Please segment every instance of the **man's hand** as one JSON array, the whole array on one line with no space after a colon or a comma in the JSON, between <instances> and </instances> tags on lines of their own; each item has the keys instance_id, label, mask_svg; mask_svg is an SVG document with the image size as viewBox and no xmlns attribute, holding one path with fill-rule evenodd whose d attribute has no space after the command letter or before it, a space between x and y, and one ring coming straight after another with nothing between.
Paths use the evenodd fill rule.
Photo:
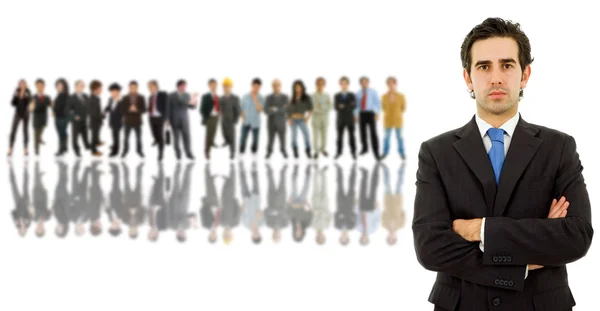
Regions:
<instances>
[{"instance_id":1,"label":"man's hand","mask_svg":"<svg viewBox=\"0 0 600 311\"><path fill-rule=\"evenodd\" d=\"M288 119L288 123L291 127L293 124L293 123L292 119Z\"/></svg>"},{"instance_id":2,"label":"man's hand","mask_svg":"<svg viewBox=\"0 0 600 311\"><path fill-rule=\"evenodd\" d=\"M467 220L463 219L458 219L453 221L453 231L455 232L463 238L471 242L480 242L481 240L480 234L482 222L482 218L477 218L475 219L471 219Z\"/></svg>"},{"instance_id":3,"label":"man's hand","mask_svg":"<svg viewBox=\"0 0 600 311\"><path fill-rule=\"evenodd\" d=\"M527 266L527 270L531 271L534 270L540 269L544 267L540 265L530 264L528 265Z\"/></svg>"},{"instance_id":4,"label":"man's hand","mask_svg":"<svg viewBox=\"0 0 600 311\"><path fill-rule=\"evenodd\" d=\"M340 104L338 105L339 109L343 109L344 107L344 105L342 104Z\"/></svg>"},{"instance_id":5,"label":"man's hand","mask_svg":"<svg viewBox=\"0 0 600 311\"><path fill-rule=\"evenodd\" d=\"M376 122L379 120L379 114L375 114L375 118L374 118Z\"/></svg>"}]
</instances>

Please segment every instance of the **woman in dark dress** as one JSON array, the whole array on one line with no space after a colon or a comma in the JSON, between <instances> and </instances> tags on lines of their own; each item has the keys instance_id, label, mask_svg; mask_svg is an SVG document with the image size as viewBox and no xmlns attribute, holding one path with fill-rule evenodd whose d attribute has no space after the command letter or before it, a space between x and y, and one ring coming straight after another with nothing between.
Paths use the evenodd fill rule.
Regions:
<instances>
[{"instance_id":1,"label":"woman in dark dress","mask_svg":"<svg viewBox=\"0 0 600 311\"><path fill-rule=\"evenodd\" d=\"M31 93L27 85L25 80L21 79L19 82L18 86L13 95L11 103L15 110L12 123L10 137L10 142L8 156L12 156L14 142L16 137L16 133L18 126L21 121L23 122L22 129L23 127L24 153L26 157L28 154L28 130L29 112L28 108L32 98Z\"/></svg>"}]
</instances>

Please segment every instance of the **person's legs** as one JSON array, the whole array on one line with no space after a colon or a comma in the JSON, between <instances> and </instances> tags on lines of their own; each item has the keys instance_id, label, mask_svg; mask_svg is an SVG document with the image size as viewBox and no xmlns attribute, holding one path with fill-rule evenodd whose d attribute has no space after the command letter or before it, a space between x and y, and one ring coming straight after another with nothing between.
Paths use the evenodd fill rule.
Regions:
<instances>
[{"instance_id":1,"label":"person's legs","mask_svg":"<svg viewBox=\"0 0 600 311\"><path fill-rule=\"evenodd\" d=\"M182 128L181 124L177 123L179 124L171 124L171 129L173 136L173 145L175 153L177 159L180 159L181 155L180 142L180 137L182 129Z\"/></svg>"},{"instance_id":2,"label":"person's legs","mask_svg":"<svg viewBox=\"0 0 600 311\"><path fill-rule=\"evenodd\" d=\"M352 155L355 156L356 154L356 144L355 131L355 127L354 123L349 123L351 124L347 124L346 127L348 131L350 147Z\"/></svg>"},{"instance_id":3,"label":"person's legs","mask_svg":"<svg viewBox=\"0 0 600 311\"><path fill-rule=\"evenodd\" d=\"M113 155L113 156L118 154L120 147L120 139L119 135L120 131L120 128L116 127L115 127L111 129L112 133L112 138L113 144L111 150L111 155Z\"/></svg>"},{"instance_id":4,"label":"person's legs","mask_svg":"<svg viewBox=\"0 0 600 311\"><path fill-rule=\"evenodd\" d=\"M362 147L361 154L367 153L368 149L368 144L366 132L367 128L367 115L363 112L361 112L359 116L359 124L360 138Z\"/></svg>"},{"instance_id":5,"label":"person's legs","mask_svg":"<svg viewBox=\"0 0 600 311\"><path fill-rule=\"evenodd\" d=\"M85 149L88 149L88 151L91 147L88 134L88 127L84 120L81 123L81 129L80 134L83 140Z\"/></svg>"},{"instance_id":6,"label":"person's legs","mask_svg":"<svg viewBox=\"0 0 600 311\"><path fill-rule=\"evenodd\" d=\"M273 127L269 125L268 128L268 137L267 150L267 154L270 155L272 153L273 149L274 140L276 132Z\"/></svg>"},{"instance_id":7,"label":"person's legs","mask_svg":"<svg viewBox=\"0 0 600 311\"><path fill-rule=\"evenodd\" d=\"M378 160L380 156L379 145L379 138L378 138L376 122L374 118L374 114L371 114L369 119L371 120L368 123L370 133L370 137L374 155Z\"/></svg>"},{"instance_id":8,"label":"person's legs","mask_svg":"<svg viewBox=\"0 0 600 311\"><path fill-rule=\"evenodd\" d=\"M254 155L258 150L258 148L259 138L260 128L258 127L252 129L252 142L251 151Z\"/></svg>"},{"instance_id":9,"label":"person's legs","mask_svg":"<svg viewBox=\"0 0 600 311\"><path fill-rule=\"evenodd\" d=\"M125 126L124 138L124 146L122 154L122 157L124 157L127 155L129 147L129 138L132 127L128 126Z\"/></svg>"},{"instance_id":10,"label":"person's legs","mask_svg":"<svg viewBox=\"0 0 600 311\"><path fill-rule=\"evenodd\" d=\"M25 152L28 148L29 134L28 135L29 131L28 125L29 123L29 116L27 116L23 118L23 131L24 147Z\"/></svg>"},{"instance_id":11,"label":"person's legs","mask_svg":"<svg viewBox=\"0 0 600 311\"><path fill-rule=\"evenodd\" d=\"M13 117L10 135L9 148L12 149L14 145L14 143L16 136L16 131L19 124L21 120L21 118L15 113Z\"/></svg>"},{"instance_id":12,"label":"person's legs","mask_svg":"<svg viewBox=\"0 0 600 311\"><path fill-rule=\"evenodd\" d=\"M345 125L340 122L341 123L338 123L336 128L337 130L337 139L336 144L337 142L337 148L336 155L341 155L343 151L343 143L344 129Z\"/></svg>"},{"instance_id":13,"label":"person's legs","mask_svg":"<svg viewBox=\"0 0 600 311\"><path fill-rule=\"evenodd\" d=\"M312 148L311 147L310 137L307 125L306 124L303 120L299 124L299 126L303 136L305 147L308 149Z\"/></svg>"},{"instance_id":14,"label":"person's legs","mask_svg":"<svg viewBox=\"0 0 600 311\"><path fill-rule=\"evenodd\" d=\"M327 135L328 123L327 119L323 118L325 119L321 120L321 127L320 131L321 135L321 149L320 151L324 153L327 153Z\"/></svg>"},{"instance_id":15,"label":"person's legs","mask_svg":"<svg viewBox=\"0 0 600 311\"><path fill-rule=\"evenodd\" d=\"M42 127L38 128L35 128L34 131L34 151L37 156L39 153L39 147L41 143L41 133L43 129Z\"/></svg>"},{"instance_id":16,"label":"person's legs","mask_svg":"<svg viewBox=\"0 0 600 311\"><path fill-rule=\"evenodd\" d=\"M183 120L181 126L181 131L185 154L190 159L194 158L191 146L191 135L190 131L189 120ZM216 119L215 121L215 125L213 131L214 132L216 132ZM213 136L214 138L214 133Z\"/></svg>"},{"instance_id":17,"label":"person's legs","mask_svg":"<svg viewBox=\"0 0 600 311\"><path fill-rule=\"evenodd\" d=\"M321 137L319 131L320 131L319 122L319 117L313 117L313 119L311 123L313 136L313 141L315 152L317 155L320 150L320 139Z\"/></svg>"},{"instance_id":18,"label":"person's legs","mask_svg":"<svg viewBox=\"0 0 600 311\"><path fill-rule=\"evenodd\" d=\"M143 157L144 156L143 152L142 137L141 125L137 125L139 126L135 126L134 129L136 136L137 148L136 148L139 155Z\"/></svg>"},{"instance_id":19,"label":"person's legs","mask_svg":"<svg viewBox=\"0 0 600 311\"><path fill-rule=\"evenodd\" d=\"M404 144L402 136L402 129L400 128L396 128L395 131L396 131L396 135L398 147L399 154L402 156L404 156L405 155Z\"/></svg>"},{"instance_id":20,"label":"person's legs","mask_svg":"<svg viewBox=\"0 0 600 311\"><path fill-rule=\"evenodd\" d=\"M383 156L384 156L388 155L390 146L390 141L392 128L385 128L384 131L384 145Z\"/></svg>"},{"instance_id":21,"label":"person's legs","mask_svg":"<svg viewBox=\"0 0 600 311\"><path fill-rule=\"evenodd\" d=\"M78 155L80 154L80 150L78 142L78 140L80 133L79 133L81 130L80 126L77 121L76 121L71 124L72 131L71 129L72 135L72 148L76 155Z\"/></svg>"}]
</instances>

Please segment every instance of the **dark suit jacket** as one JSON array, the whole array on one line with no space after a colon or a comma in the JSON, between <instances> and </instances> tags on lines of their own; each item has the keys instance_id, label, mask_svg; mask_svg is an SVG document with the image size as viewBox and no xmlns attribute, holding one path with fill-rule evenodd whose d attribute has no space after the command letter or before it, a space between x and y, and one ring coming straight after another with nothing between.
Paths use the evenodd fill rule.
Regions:
<instances>
[{"instance_id":1,"label":"dark suit jacket","mask_svg":"<svg viewBox=\"0 0 600 311\"><path fill-rule=\"evenodd\" d=\"M337 122L338 126L342 124L354 124L354 110L356 106L356 99L354 93L348 91L345 96L341 92L334 95L334 108L337 112ZM339 105L343 105L342 109Z\"/></svg>"},{"instance_id":2,"label":"dark suit jacket","mask_svg":"<svg viewBox=\"0 0 600 311\"><path fill-rule=\"evenodd\" d=\"M200 112L202 120L202 124L206 124L206 120L210 117L212 110L214 106L214 101L213 96L210 92L203 95L201 101Z\"/></svg>"},{"instance_id":3,"label":"dark suit jacket","mask_svg":"<svg viewBox=\"0 0 600 311\"><path fill-rule=\"evenodd\" d=\"M93 128L98 128L102 125L103 117L101 105L100 100L100 98L94 95L93 94L90 98L88 110L89 111L90 125Z\"/></svg>"},{"instance_id":4,"label":"dark suit jacket","mask_svg":"<svg viewBox=\"0 0 600 311\"><path fill-rule=\"evenodd\" d=\"M120 102L121 112L123 115L123 121L124 125L134 127L141 126L142 122L142 118L141 115L146 112L146 108L145 99L141 95L137 94L135 98L134 103L136 105L137 111L134 112L130 111L131 103L130 95L124 96Z\"/></svg>"},{"instance_id":5,"label":"dark suit jacket","mask_svg":"<svg viewBox=\"0 0 600 311\"><path fill-rule=\"evenodd\" d=\"M48 115L48 108L50 107L51 101L50 97L45 94L43 100L40 100L40 98L37 94L33 98L35 105L33 112L33 128L42 128L47 125Z\"/></svg>"},{"instance_id":6,"label":"dark suit jacket","mask_svg":"<svg viewBox=\"0 0 600 311\"><path fill-rule=\"evenodd\" d=\"M110 128L115 129L119 129L122 127L123 121L123 116L121 110L121 101L117 102L115 102L111 97L108 104L104 110L104 113L109 113L109 124Z\"/></svg>"},{"instance_id":7,"label":"dark suit jacket","mask_svg":"<svg viewBox=\"0 0 600 311\"><path fill-rule=\"evenodd\" d=\"M69 98L67 104L70 117L71 121L82 122L87 122L89 96L82 94L83 101L79 99L76 93L73 93ZM76 120L75 117L79 117L79 120Z\"/></svg>"},{"instance_id":8,"label":"dark suit jacket","mask_svg":"<svg viewBox=\"0 0 600 311\"><path fill-rule=\"evenodd\" d=\"M527 123L520 117L509 146L498 187L475 118L463 127L440 135L421 144L419 155L413 225L414 241L418 262L427 269L438 273L428 300L435 305L437 310L501 310L570 310L575 301L569 287L566 264L576 261L587 253L593 236L589 199L582 173L582 167L573 137L555 130ZM486 217L484 236L484 253L479 249L479 242L468 242L452 230L454 219L469 219ZM552 199L564 195L570 203L567 218L547 219ZM539 264L545 268L529 271L525 280L526 264Z\"/></svg>"},{"instance_id":9,"label":"dark suit jacket","mask_svg":"<svg viewBox=\"0 0 600 311\"><path fill-rule=\"evenodd\" d=\"M169 119L168 111L169 113L168 104L168 97L167 93L163 91L158 91L156 97L157 95L156 105L155 109L159 112L161 116L161 120L165 121ZM150 112L152 101L152 95L148 97L148 107L149 117L152 118L151 114L150 116Z\"/></svg>"}]
</instances>

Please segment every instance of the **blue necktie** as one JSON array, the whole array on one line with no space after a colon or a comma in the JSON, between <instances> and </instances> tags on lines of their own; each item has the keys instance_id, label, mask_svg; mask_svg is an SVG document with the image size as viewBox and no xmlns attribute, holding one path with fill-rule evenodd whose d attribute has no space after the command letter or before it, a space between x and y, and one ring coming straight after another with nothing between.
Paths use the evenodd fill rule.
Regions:
<instances>
[{"instance_id":1,"label":"blue necktie","mask_svg":"<svg viewBox=\"0 0 600 311\"><path fill-rule=\"evenodd\" d=\"M505 130L496 128L491 128L486 131L492 142L492 147L488 153L494 172L497 185L499 182L500 175L504 161L504 136Z\"/></svg>"}]
</instances>

